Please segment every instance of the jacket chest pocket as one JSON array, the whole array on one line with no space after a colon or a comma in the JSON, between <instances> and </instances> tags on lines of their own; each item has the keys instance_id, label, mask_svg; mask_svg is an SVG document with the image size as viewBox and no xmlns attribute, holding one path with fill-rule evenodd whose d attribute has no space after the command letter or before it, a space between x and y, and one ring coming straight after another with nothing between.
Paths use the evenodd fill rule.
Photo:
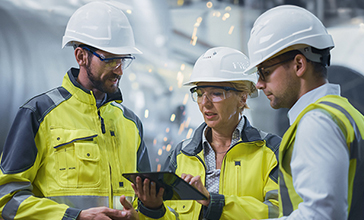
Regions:
<instances>
[{"instance_id":1,"label":"jacket chest pocket","mask_svg":"<svg viewBox=\"0 0 364 220\"><path fill-rule=\"evenodd\" d=\"M98 137L95 132L87 130L75 130L71 131L63 129L53 134L54 142L59 143L53 147L55 151L55 167L57 174L57 182L61 187L72 188L85 188L98 186L101 180L100 161L100 150L98 145L94 138Z\"/></svg>"}]
</instances>

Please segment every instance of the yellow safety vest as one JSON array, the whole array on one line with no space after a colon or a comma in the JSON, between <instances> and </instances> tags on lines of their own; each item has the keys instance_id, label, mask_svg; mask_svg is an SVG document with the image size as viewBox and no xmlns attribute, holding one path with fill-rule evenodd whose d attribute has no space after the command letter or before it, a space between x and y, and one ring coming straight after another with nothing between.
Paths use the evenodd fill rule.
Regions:
<instances>
[{"instance_id":1,"label":"yellow safety vest","mask_svg":"<svg viewBox=\"0 0 364 220\"><path fill-rule=\"evenodd\" d=\"M350 163L348 181L349 179L348 200L348 219L363 219L364 215L364 179L363 175L364 167L364 142L363 138L364 134L364 116L349 103L346 98L335 95L328 95L318 100L304 109L283 136L279 151L279 190L280 216L287 216L295 210L298 209L298 206L303 200L297 193L294 188L292 179L290 163L296 134L297 127L302 117L308 112L314 109L323 109L338 125L345 137L349 153Z\"/></svg>"}]
</instances>

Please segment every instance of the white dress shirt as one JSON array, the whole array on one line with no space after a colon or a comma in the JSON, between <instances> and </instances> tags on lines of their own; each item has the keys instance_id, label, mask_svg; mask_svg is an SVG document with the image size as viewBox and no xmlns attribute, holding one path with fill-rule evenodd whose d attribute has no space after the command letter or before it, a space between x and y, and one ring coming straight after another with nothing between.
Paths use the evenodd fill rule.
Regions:
<instances>
[{"instance_id":1,"label":"white dress shirt","mask_svg":"<svg viewBox=\"0 0 364 220\"><path fill-rule=\"evenodd\" d=\"M296 137L290 165L293 181L293 185L297 193L304 200L299 205L297 210L293 211L290 216L279 218L281 220L299 220L303 219L316 220L342 220L347 219L347 202L349 159L349 154L344 135L331 117L325 114L320 109L315 109L305 114L302 118L297 128ZM291 126L302 110L322 97L328 95L340 95L340 86L327 83L303 95L288 112L290 123Z\"/></svg>"}]
</instances>

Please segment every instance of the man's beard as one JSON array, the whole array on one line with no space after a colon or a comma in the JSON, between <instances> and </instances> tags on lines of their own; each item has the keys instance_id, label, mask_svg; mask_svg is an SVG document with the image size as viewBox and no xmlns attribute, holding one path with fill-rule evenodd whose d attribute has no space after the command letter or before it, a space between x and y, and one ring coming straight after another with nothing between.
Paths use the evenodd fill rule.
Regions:
<instances>
[{"instance_id":1,"label":"man's beard","mask_svg":"<svg viewBox=\"0 0 364 220\"><path fill-rule=\"evenodd\" d=\"M95 88L100 91L104 93L113 93L117 92L120 80L121 77L115 74L114 73L115 77L113 78L118 78L118 81L116 87L111 87L109 88L105 86L105 81L100 80L95 78L94 74L92 74L90 67L90 65L87 65L86 67L86 71L89 79L93 86ZM106 78L105 80L107 80Z\"/></svg>"}]
</instances>

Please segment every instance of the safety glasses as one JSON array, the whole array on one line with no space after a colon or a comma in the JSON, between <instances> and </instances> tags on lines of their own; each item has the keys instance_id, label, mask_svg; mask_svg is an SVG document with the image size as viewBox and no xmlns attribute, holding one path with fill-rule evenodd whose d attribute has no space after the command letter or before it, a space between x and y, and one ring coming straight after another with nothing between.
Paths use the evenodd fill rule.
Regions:
<instances>
[{"instance_id":1,"label":"safety glasses","mask_svg":"<svg viewBox=\"0 0 364 220\"><path fill-rule=\"evenodd\" d=\"M265 81L268 75L270 75L271 71L267 70L267 69L272 67L286 62L290 61L295 57L291 57L291 58L284 60L268 66L264 67L258 67L257 70L258 70L257 72L259 76L259 78L263 81Z\"/></svg>"},{"instance_id":2,"label":"safety glasses","mask_svg":"<svg viewBox=\"0 0 364 220\"><path fill-rule=\"evenodd\" d=\"M80 47L90 52L97 57L102 61L105 63L105 68L112 70L116 69L121 66L122 70L124 70L129 67L132 62L135 58L136 57L129 55L131 56L116 57L106 58L103 54L99 54L97 53L93 50L85 46Z\"/></svg>"},{"instance_id":3,"label":"safety glasses","mask_svg":"<svg viewBox=\"0 0 364 220\"><path fill-rule=\"evenodd\" d=\"M212 102L220 102L230 97L230 91L235 91L239 92L240 91L232 87L223 86L219 86L207 85L205 86L197 86L190 89L192 100L198 103L201 103L203 99L203 96L206 95L207 99L211 101Z\"/></svg>"}]
</instances>

